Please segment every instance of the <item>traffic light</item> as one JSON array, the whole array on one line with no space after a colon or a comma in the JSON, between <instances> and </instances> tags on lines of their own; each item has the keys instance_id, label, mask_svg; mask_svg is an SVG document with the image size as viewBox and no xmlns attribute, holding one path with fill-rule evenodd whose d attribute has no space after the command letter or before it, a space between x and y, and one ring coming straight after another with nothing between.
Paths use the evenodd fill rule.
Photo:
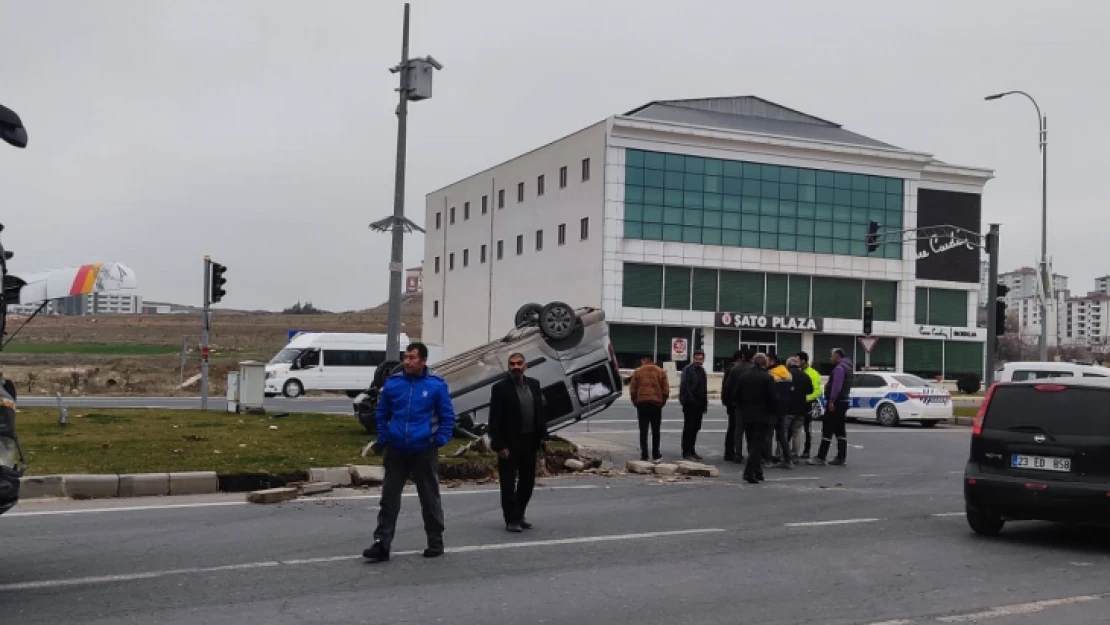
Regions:
<instances>
[{"instance_id":1,"label":"traffic light","mask_svg":"<svg viewBox=\"0 0 1110 625\"><path fill-rule=\"evenodd\" d=\"M211 266L211 287L210 292L211 294L210 303L217 303L221 301L226 294L224 287L227 278L223 277L228 267L212 261Z\"/></svg>"},{"instance_id":2,"label":"traffic light","mask_svg":"<svg viewBox=\"0 0 1110 625\"><path fill-rule=\"evenodd\" d=\"M867 240L867 246L868 254L875 251L879 248L878 236L880 225L877 221L870 221L869 226Z\"/></svg>"},{"instance_id":3,"label":"traffic light","mask_svg":"<svg viewBox=\"0 0 1110 625\"><path fill-rule=\"evenodd\" d=\"M873 325L873 309L871 301L866 301L863 311L863 334L868 337L872 335Z\"/></svg>"},{"instance_id":4,"label":"traffic light","mask_svg":"<svg viewBox=\"0 0 1110 625\"><path fill-rule=\"evenodd\" d=\"M1005 330L1007 310L1007 306L1005 296L1010 290L1005 284L999 283L997 286L997 293L998 297L995 303L996 325L995 332L996 336L1001 336L1005 334Z\"/></svg>"},{"instance_id":5,"label":"traffic light","mask_svg":"<svg viewBox=\"0 0 1110 625\"><path fill-rule=\"evenodd\" d=\"M694 336L693 353L703 350L704 339L703 332L700 328L695 328L694 332Z\"/></svg>"}]
</instances>

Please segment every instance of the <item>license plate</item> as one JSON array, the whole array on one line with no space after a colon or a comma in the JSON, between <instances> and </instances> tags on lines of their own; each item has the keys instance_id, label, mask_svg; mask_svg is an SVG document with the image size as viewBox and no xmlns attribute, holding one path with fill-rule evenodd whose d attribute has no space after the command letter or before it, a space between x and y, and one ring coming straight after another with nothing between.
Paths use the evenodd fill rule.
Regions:
<instances>
[{"instance_id":1,"label":"license plate","mask_svg":"<svg viewBox=\"0 0 1110 625\"><path fill-rule=\"evenodd\" d=\"M1070 472L1071 468L1071 459L1065 458L1044 457L1013 454L1011 460L1011 464L1012 468L1066 472Z\"/></svg>"}]
</instances>

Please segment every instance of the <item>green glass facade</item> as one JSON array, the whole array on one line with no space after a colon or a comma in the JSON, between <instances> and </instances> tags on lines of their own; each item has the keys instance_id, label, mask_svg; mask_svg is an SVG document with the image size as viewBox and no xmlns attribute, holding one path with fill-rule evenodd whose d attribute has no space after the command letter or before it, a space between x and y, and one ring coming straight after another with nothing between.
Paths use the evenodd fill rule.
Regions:
<instances>
[{"instance_id":1,"label":"green glass facade","mask_svg":"<svg viewBox=\"0 0 1110 625\"><path fill-rule=\"evenodd\" d=\"M867 256L866 239L869 221L877 221L882 228L896 230L903 226L903 179L645 151L626 149L624 238L843 255ZM870 257L902 259L901 243L884 244Z\"/></svg>"}]
</instances>

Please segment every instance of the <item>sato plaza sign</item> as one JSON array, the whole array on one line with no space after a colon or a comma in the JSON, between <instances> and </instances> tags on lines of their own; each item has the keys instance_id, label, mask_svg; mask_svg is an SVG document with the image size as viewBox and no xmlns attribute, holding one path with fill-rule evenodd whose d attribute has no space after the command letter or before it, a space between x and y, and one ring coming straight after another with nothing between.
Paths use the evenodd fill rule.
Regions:
<instances>
[{"instance_id":1,"label":"sato plaza sign","mask_svg":"<svg viewBox=\"0 0 1110 625\"><path fill-rule=\"evenodd\" d=\"M754 315L725 312L717 312L715 316L715 327L720 328L754 329L774 331L814 331L819 332L823 330L823 319L819 318L779 315Z\"/></svg>"}]
</instances>

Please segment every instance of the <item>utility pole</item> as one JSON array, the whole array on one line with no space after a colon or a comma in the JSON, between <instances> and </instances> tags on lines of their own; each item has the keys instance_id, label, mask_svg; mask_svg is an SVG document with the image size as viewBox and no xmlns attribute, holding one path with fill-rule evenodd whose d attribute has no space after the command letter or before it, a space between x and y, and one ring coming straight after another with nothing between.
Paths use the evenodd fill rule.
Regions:
<instances>
[{"instance_id":1,"label":"utility pole","mask_svg":"<svg viewBox=\"0 0 1110 625\"><path fill-rule=\"evenodd\" d=\"M991 223L989 229L986 240L986 248L989 256L988 265L987 331L985 351L984 388L988 388L994 383L995 366L998 349L998 336L1003 333L998 331L1000 327L1004 330L1005 326L1005 319L998 318L998 306L997 302L999 287L998 282L999 260L999 225Z\"/></svg>"},{"instance_id":2,"label":"utility pole","mask_svg":"<svg viewBox=\"0 0 1110 625\"><path fill-rule=\"evenodd\" d=\"M409 59L409 42L410 4L405 2L403 26L401 63L389 71L400 74L399 93L399 102L396 112L398 119L397 148L393 213L391 217L370 224L371 229L381 232L390 231L392 236L390 266L390 279L386 353L389 361L401 353L400 341L401 312L403 277L403 235L414 230L424 233L424 230L406 218L404 212L405 174L407 139L407 125L408 101L417 101L430 98L432 89L432 69L441 70L442 66L430 56L423 59Z\"/></svg>"},{"instance_id":3,"label":"utility pole","mask_svg":"<svg viewBox=\"0 0 1110 625\"><path fill-rule=\"evenodd\" d=\"M206 411L208 402L209 386L210 318L210 299L211 257L207 254L204 258L204 288L202 320L201 359L201 410Z\"/></svg>"}]
</instances>

